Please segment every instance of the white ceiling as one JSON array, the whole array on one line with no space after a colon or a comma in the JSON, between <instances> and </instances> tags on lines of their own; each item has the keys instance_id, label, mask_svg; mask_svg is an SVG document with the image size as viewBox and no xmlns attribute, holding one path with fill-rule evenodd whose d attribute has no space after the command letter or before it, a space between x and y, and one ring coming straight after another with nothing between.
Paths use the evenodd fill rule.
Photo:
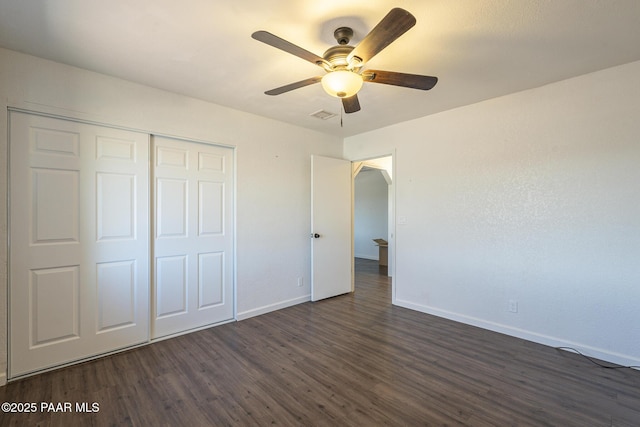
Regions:
<instances>
[{"instance_id":1,"label":"white ceiling","mask_svg":"<svg viewBox=\"0 0 640 427\"><path fill-rule=\"evenodd\" d=\"M640 60L640 0L376 0L317 0L313 1L275 0L224 1L220 0L0 0L0 46L208 101L225 106L341 136L347 136L629 62ZM354 28L354 45L394 7L402 7L416 16L418 24L370 61L368 68L437 76L440 82L428 92L366 82L359 95L362 111L344 116L340 127L340 101L325 94L319 83L278 96L264 96L264 91L323 73L319 67L250 38L255 30L264 29L321 56L334 43L333 30L341 25ZM339 114L326 122L309 115L321 109Z\"/></svg>"}]
</instances>

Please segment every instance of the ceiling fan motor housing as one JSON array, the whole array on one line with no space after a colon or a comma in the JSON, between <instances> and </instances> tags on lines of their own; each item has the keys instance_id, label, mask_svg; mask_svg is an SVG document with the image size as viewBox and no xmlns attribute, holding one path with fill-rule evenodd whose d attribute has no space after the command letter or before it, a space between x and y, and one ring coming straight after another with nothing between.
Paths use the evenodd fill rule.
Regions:
<instances>
[{"instance_id":1,"label":"ceiling fan motor housing","mask_svg":"<svg viewBox=\"0 0 640 427\"><path fill-rule=\"evenodd\" d=\"M327 49L323 55L323 58L328 62L329 62L334 70L339 69L344 69L349 65L347 61L347 57L355 47L347 45L338 45Z\"/></svg>"},{"instance_id":2,"label":"ceiling fan motor housing","mask_svg":"<svg viewBox=\"0 0 640 427\"><path fill-rule=\"evenodd\" d=\"M362 67L362 62L359 57L354 57L352 61L346 60L355 47L348 44L353 36L353 30L348 27L339 27L334 32L334 36L339 44L326 50L323 55L323 59L330 65L330 69L327 69L328 72L332 71L348 69L354 71Z\"/></svg>"}]
</instances>

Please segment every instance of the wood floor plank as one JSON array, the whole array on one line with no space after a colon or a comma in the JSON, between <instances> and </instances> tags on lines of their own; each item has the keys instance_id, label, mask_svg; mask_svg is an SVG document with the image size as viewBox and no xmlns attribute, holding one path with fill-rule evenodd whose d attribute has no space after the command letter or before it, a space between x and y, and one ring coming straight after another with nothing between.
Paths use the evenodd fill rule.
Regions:
<instances>
[{"instance_id":1,"label":"wood floor plank","mask_svg":"<svg viewBox=\"0 0 640 427\"><path fill-rule=\"evenodd\" d=\"M100 404L98 413L51 413L40 411L29 414L0 413L0 426L160 426L164 425L207 426L376 426L381 425L478 426L640 426L640 372L632 370L604 370L578 355L391 305L391 281L375 261L356 260L356 293L312 303L301 304L240 322L223 325L77 365L19 380L0 388L0 402L84 402Z\"/></svg>"}]
</instances>

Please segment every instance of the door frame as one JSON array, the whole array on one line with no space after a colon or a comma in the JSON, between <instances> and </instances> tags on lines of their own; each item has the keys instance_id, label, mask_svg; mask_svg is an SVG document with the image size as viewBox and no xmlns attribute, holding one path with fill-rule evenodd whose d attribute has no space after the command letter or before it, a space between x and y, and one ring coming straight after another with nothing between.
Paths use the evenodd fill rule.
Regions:
<instances>
[{"instance_id":1,"label":"door frame","mask_svg":"<svg viewBox=\"0 0 640 427\"><path fill-rule=\"evenodd\" d=\"M352 207L351 211L352 231L352 249L355 245L355 179L357 175L356 170L357 164L380 158L391 157L392 169L390 178L391 180L388 190L388 239L389 244L388 249L389 252L388 257L389 264L388 269L388 276L393 278L395 276L396 264L396 194L396 174L397 170L396 163L396 150L394 149L390 152L386 152L379 154L351 160L352 164ZM392 278L391 282L392 290L392 303L396 300L395 288L395 282ZM352 258L355 257L352 250Z\"/></svg>"}]
</instances>

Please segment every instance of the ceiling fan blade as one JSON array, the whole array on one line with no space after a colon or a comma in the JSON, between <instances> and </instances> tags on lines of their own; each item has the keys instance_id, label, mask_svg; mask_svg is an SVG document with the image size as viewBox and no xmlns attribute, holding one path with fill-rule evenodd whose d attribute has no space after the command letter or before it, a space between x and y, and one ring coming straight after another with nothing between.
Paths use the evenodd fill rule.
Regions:
<instances>
[{"instance_id":1,"label":"ceiling fan blade","mask_svg":"<svg viewBox=\"0 0 640 427\"><path fill-rule=\"evenodd\" d=\"M253 33L252 38L279 49L299 57L316 65L322 66L325 61L323 58L296 45L270 33L269 32L260 30Z\"/></svg>"},{"instance_id":2,"label":"ceiling fan blade","mask_svg":"<svg viewBox=\"0 0 640 427\"><path fill-rule=\"evenodd\" d=\"M423 90L428 90L434 87L438 81L437 77L403 73L389 71L375 70L367 70L362 73L363 81L369 82L385 84L405 87Z\"/></svg>"},{"instance_id":3,"label":"ceiling fan blade","mask_svg":"<svg viewBox=\"0 0 640 427\"><path fill-rule=\"evenodd\" d=\"M377 24L353 50L347 57L347 61L351 64L353 58L358 57L362 63L366 63L373 57L411 28L416 24L416 19L412 14L405 10L400 8L394 8Z\"/></svg>"},{"instance_id":4,"label":"ceiling fan blade","mask_svg":"<svg viewBox=\"0 0 640 427\"><path fill-rule=\"evenodd\" d=\"M322 77L317 76L300 81L296 82L280 87L270 90L265 92L266 95L277 95L291 91L300 88L316 83L320 82L322 79Z\"/></svg>"},{"instance_id":5,"label":"ceiling fan blade","mask_svg":"<svg viewBox=\"0 0 640 427\"><path fill-rule=\"evenodd\" d=\"M344 98L342 98L343 108L344 106L345 113L353 113L361 110L357 94L350 97Z\"/></svg>"}]
</instances>

